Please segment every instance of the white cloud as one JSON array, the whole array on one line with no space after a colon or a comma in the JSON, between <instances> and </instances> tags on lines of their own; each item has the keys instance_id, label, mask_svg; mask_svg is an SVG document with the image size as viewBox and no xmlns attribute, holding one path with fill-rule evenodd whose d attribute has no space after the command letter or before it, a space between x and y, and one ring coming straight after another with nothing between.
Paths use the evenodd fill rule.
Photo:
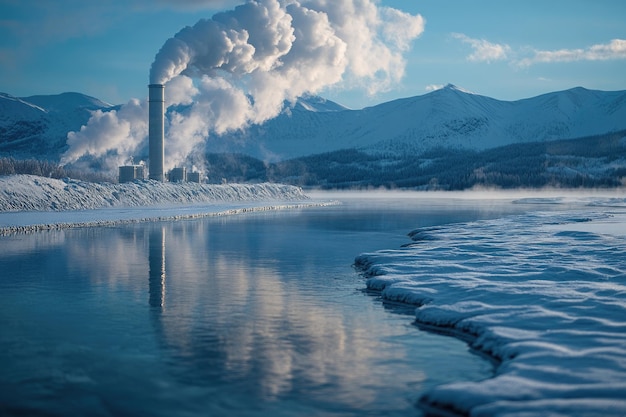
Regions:
<instances>
[{"instance_id":1,"label":"white cloud","mask_svg":"<svg viewBox=\"0 0 626 417\"><path fill-rule=\"evenodd\" d=\"M609 43L592 45L593 46L583 49L579 49L541 50L534 50L532 56L516 61L517 65L524 67L539 63L571 62L580 61L592 61L622 59L626 59L626 40L620 39L612 39Z\"/></svg>"},{"instance_id":2,"label":"white cloud","mask_svg":"<svg viewBox=\"0 0 626 417\"><path fill-rule=\"evenodd\" d=\"M460 33L452 33L452 37L470 45L473 51L467 58L469 61L480 62L489 62L501 60L505 60L519 67L526 67L540 63L574 62L583 61L600 61L618 59L626 59L626 40L622 39L614 39L607 43L594 45L584 48L549 50L528 49L515 51L507 44L492 43L484 39L476 39Z\"/></svg>"},{"instance_id":3,"label":"white cloud","mask_svg":"<svg viewBox=\"0 0 626 417\"><path fill-rule=\"evenodd\" d=\"M136 0L136 4L154 8L154 5L166 7L172 9L180 9L184 10L189 9L195 10L196 9L221 8L226 7L232 7L241 3L241 1L235 0L142 0L138 1Z\"/></svg>"},{"instance_id":4,"label":"white cloud","mask_svg":"<svg viewBox=\"0 0 626 417\"><path fill-rule=\"evenodd\" d=\"M425 91L430 92L442 89L445 86L442 84L430 84L425 87Z\"/></svg>"},{"instance_id":5,"label":"white cloud","mask_svg":"<svg viewBox=\"0 0 626 417\"><path fill-rule=\"evenodd\" d=\"M471 61L482 62L489 62L507 59L511 51L510 45L502 44L492 43L484 39L477 39L471 38L466 35L459 33L453 33L452 36L471 46L474 51L466 58Z\"/></svg>"}]
</instances>

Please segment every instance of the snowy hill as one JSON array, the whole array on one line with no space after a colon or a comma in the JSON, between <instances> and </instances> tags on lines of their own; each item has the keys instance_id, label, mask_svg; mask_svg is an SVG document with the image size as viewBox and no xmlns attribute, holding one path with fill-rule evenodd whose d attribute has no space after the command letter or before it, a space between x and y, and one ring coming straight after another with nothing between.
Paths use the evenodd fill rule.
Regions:
<instances>
[{"instance_id":1,"label":"snowy hill","mask_svg":"<svg viewBox=\"0 0 626 417\"><path fill-rule=\"evenodd\" d=\"M42 108L7 94L0 93L0 152L14 152L22 148L32 149L31 144L36 140L35 137L44 133L48 127L46 111Z\"/></svg>"},{"instance_id":2,"label":"snowy hill","mask_svg":"<svg viewBox=\"0 0 626 417\"><path fill-rule=\"evenodd\" d=\"M259 126L253 126L242 132L233 132L209 139L209 147L213 153L240 153L266 161L277 161L345 149L356 149L368 152L419 153L437 148L482 150L517 143L537 142L597 135L626 129L626 91L611 92L588 90L580 87L516 101L503 101L471 93L450 84L443 88L424 95L400 99L359 110L350 110L334 102L315 96L302 97L296 104L287 107L279 116ZM18 98L0 92L0 153L40 157L57 160L64 149L67 131L78 131L87 121L91 111L101 109L105 111L117 108L95 98L76 93Z\"/></svg>"},{"instance_id":3,"label":"snowy hill","mask_svg":"<svg viewBox=\"0 0 626 417\"><path fill-rule=\"evenodd\" d=\"M468 149L481 150L517 143L544 141L582 137L626 129L626 91L606 92L577 88L517 101L502 101L467 92L451 84L442 89L420 96L396 100L360 110L342 110L329 112L287 111L261 126L251 128L243 134L225 135L210 145L218 152L239 152L264 160L281 160L343 149L357 149L369 152L419 153L436 148Z\"/></svg>"},{"instance_id":4,"label":"snowy hill","mask_svg":"<svg viewBox=\"0 0 626 417\"><path fill-rule=\"evenodd\" d=\"M106 103L98 99L80 93L72 92L67 92L56 95L39 95L24 97L22 100L36 105L48 112L66 113L82 109L89 110L112 108L112 104Z\"/></svg>"},{"instance_id":5,"label":"snowy hill","mask_svg":"<svg viewBox=\"0 0 626 417\"><path fill-rule=\"evenodd\" d=\"M91 111L99 109L105 110L114 109L112 105L79 93L64 93L56 95L43 95L19 98L0 92L0 153L9 154L14 157L35 158L58 160L60 154L66 146L67 132L74 130L79 130L82 125L86 124L91 115Z\"/></svg>"}]
</instances>

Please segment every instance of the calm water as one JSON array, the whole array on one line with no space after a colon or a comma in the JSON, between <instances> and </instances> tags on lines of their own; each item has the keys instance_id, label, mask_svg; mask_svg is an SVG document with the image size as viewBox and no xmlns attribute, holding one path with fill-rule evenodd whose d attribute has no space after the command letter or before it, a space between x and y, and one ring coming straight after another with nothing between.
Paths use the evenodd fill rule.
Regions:
<instances>
[{"instance_id":1,"label":"calm water","mask_svg":"<svg viewBox=\"0 0 626 417\"><path fill-rule=\"evenodd\" d=\"M363 291L364 282L350 266L358 253L396 247L408 242L406 233L417 227L490 217L526 209L518 205L439 200L348 198L342 206L254 214L198 220L57 231L0 238L0 415L179 416L307 416L420 415L414 404L424 390L435 385L456 380L478 380L491 376L492 366L455 339L421 331L412 324L412 309L387 306Z\"/></svg>"}]
</instances>

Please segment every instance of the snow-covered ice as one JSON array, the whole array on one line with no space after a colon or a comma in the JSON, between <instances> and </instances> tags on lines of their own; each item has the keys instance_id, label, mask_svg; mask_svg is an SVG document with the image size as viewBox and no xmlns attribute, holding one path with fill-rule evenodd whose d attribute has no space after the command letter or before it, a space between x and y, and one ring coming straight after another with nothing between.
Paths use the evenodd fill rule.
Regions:
<instances>
[{"instance_id":1,"label":"snow-covered ice","mask_svg":"<svg viewBox=\"0 0 626 417\"><path fill-rule=\"evenodd\" d=\"M61 180L29 175L0 176L0 211L41 210L73 210L109 207L126 207L153 206L157 204L180 203L193 203L227 201L294 200L303 200L308 198L299 187L277 184L224 184L172 183L152 181L139 181L119 184L87 182L69 179Z\"/></svg>"},{"instance_id":2,"label":"snow-covered ice","mask_svg":"<svg viewBox=\"0 0 626 417\"><path fill-rule=\"evenodd\" d=\"M60 180L28 175L0 176L0 234L79 226L98 226L152 220L167 220L241 213L240 212L280 209L334 203L313 201L298 187L279 184L229 184L165 183L153 181L141 181L119 184L84 182L70 179Z\"/></svg>"},{"instance_id":3,"label":"snow-covered ice","mask_svg":"<svg viewBox=\"0 0 626 417\"><path fill-rule=\"evenodd\" d=\"M354 263L367 279L367 288L381 291L384 299L416 304L416 324L467 339L475 350L498 360L495 377L483 381L456 383L437 387L421 398L420 406L436 415L507 416L626 416L626 210L624 198L588 198L575 201L568 199L545 199L546 204L563 204L563 210L530 213L488 220L419 229L410 233L412 242L401 248L359 255Z\"/></svg>"}]
</instances>

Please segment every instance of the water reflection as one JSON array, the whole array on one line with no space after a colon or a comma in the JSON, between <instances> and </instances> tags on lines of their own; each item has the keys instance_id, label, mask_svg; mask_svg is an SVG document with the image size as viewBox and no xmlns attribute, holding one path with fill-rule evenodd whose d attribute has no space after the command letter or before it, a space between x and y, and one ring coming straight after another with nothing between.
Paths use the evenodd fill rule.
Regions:
<instances>
[{"instance_id":1,"label":"water reflection","mask_svg":"<svg viewBox=\"0 0 626 417\"><path fill-rule=\"evenodd\" d=\"M403 347L385 340L397 336L397 328L367 326L359 317L346 317L345 310L351 308L320 297L314 282L330 277L302 276L298 280L288 278L290 274L301 274L302 270L284 271L284 261L273 257L275 253L284 253L287 258L300 257L300 249L294 248L289 239L279 238L261 223L246 225L244 235L236 224L213 227L207 232L202 222L184 222L155 228L149 232L150 307L167 307L155 315L156 333L169 356L170 370L181 383L207 389L219 387L221 395L243 401L231 403L230 407L249 407L251 402L264 403L287 399L315 407L325 403L357 410L364 410L378 407L386 385L397 385L398 379L418 387L426 376L419 370L404 375L388 374L372 364L411 362L410 355ZM167 268L167 298L164 292Z\"/></svg>"},{"instance_id":2,"label":"water reflection","mask_svg":"<svg viewBox=\"0 0 626 417\"><path fill-rule=\"evenodd\" d=\"M165 285L166 281L165 262L165 226L162 225L149 232L149 253L148 257L149 271L149 306L154 307L163 308L165 303Z\"/></svg>"},{"instance_id":3,"label":"water reflection","mask_svg":"<svg viewBox=\"0 0 626 417\"><path fill-rule=\"evenodd\" d=\"M364 284L349 266L356 254L380 248L398 247L417 220L439 222L408 212L408 222L395 212L386 216L381 210L349 212L334 208L233 217L100 228L73 229L0 239L0 270L12 272L0 279L0 361L0 400L21 411L31 404L63 410L55 415L70 414L77 403L85 404L82 414L107 414L109 409L125 415L359 415L363 414L408 415L418 413L412 406L422 390L450 380L486 377L491 366L468 354L465 344L423 333L411 326L409 317L386 313L385 307L358 291ZM19 401L1 393L3 388L22 391ZM44 397L40 385L49 390Z\"/></svg>"}]
</instances>

